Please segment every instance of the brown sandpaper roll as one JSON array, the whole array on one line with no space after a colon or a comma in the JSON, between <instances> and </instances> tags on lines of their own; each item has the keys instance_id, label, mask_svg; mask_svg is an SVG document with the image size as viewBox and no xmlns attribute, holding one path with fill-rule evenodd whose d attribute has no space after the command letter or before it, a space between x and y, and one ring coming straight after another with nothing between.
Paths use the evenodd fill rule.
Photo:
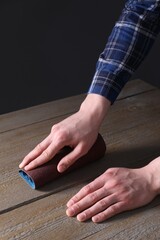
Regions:
<instances>
[{"instance_id":1,"label":"brown sandpaper roll","mask_svg":"<svg viewBox=\"0 0 160 240\"><path fill-rule=\"evenodd\" d=\"M31 188L36 189L43 186L57 178L61 176L66 174L72 170L83 166L89 163L97 160L101 158L105 155L106 147L105 143L101 135L99 133L96 141L92 147L88 152L88 153L78 159L75 163L64 172L62 173L58 172L57 167L58 164L61 159L73 150L69 147L65 147L56 154L53 158L53 159L46 163L32 170L27 171L23 170L19 170L19 173L22 178L28 183Z\"/></svg>"}]
</instances>

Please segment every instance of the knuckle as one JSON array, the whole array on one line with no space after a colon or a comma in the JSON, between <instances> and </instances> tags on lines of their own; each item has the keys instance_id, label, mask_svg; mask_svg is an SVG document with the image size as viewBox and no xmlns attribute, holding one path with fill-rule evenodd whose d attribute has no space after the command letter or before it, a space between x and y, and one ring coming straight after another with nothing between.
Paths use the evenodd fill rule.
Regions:
<instances>
[{"instance_id":1,"label":"knuckle","mask_svg":"<svg viewBox=\"0 0 160 240\"><path fill-rule=\"evenodd\" d=\"M119 182L115 179L113 180L112 180L111 184L112 182L112 188L114 188L118 186L119 184Z\"/></svg>"},{"instance_id":2,"label":"knuckle","mask_svg":"<svg viewBox=\"0 0 160 240\"><path fill-rule=\"evenodd\" d=\"M120 185L120 183L121 182L117 181L117 179L110 179L109 183L106 183L105 186L106 192L108 190L113 191L113 188L115 192L115 189L119 189Z\"/></svg>"},{"instance_id":3,"label":"knuckle","mask_svg":"<svg viewBox=\"0 0 160 240\"><path fill-rule=\"evenodd\" d=\"M36 151L38 152L42 151L42 147L40 142L35 148Z\"/></svg>"},{"instance_id":4,"label":"knuckle","mask_svg":"<svg viewBox=\"0 0 160 240\"><path fill-rule=\"evenodd\" d=\"M121 168L112 167L112 168L107 169L107 171L105 172L108 176L109 175L113 177L117 177L120 173L122 170Z\"/></svg>"},{"instance_id":5,"label":"knuckle","mask_svg":"<svg viewBox=\"0 0 160 240\"><path fill-rule=\"evenodd\" d=\"M91 191L91 186L89 184L87 185L83 188L84 193L87 194L91 193L92 189Z\"/></svg>"},{"instance_id":6,"label":"knuckle","mask_svg":"<svg viewBox=\"0 0 160 240\"><path fill-rule=\"evenodd\" d=\"M60 125L56 124L52 126L51 131L52 132L57 132L59 130L59 126Z\"/></svg>"},{"instance_id":7,"label":"knuckle","mask_svg":"<svg viewBox=\"0 0 160 240\"><path fill-rule=\"evenodd\" d=\"M118 212L119 210L118 204L117 206L116 204L111 206L110 207L110 213L112 214L113 213L114 214Z\"/></svg>"},{"instance_id":8,"label":"knuckle","mask_svg":"<svg viewBox=\"0 0 160 240\"><path fill-rule=\"evenodd\" d=\"M101 199L99 203L101 208L105 208L106 206L106 202L103 198L102 201Z\"/></svg>"},{"instance_id":9,"label":"knuckle","mask_svg":"<svg viewBox=\"0 0 160 240\"><path fill-rule=\"evenodd\" d=\"M107 214L105 212L101 212L98 217L99 217L99 220L102 221L106 219L107 218Z\"/></svg>"},{"instance_id":10,"label":"knuckle","mask_svg":"<svg viewBox=\"0 0 160 240\"><path fill-rule=\"evenodd\" d=\"M93 213L94 212L90 209L88 209L85 211L84 212L86 216L86 218L88 218L92 217Z\"/></svg>"},{"instance_id":11,"label":"knuckle","mask_svg":"<svg viewBox=\"0 0 160 240\"><path fill-rule=\"evenodd\" d=\"M65 142L67 140L68 136L66 130L62 130L62 129L58 131L55 135L56 141L59 142Z\"/></svg>"},{"instance_id":12,"label":"knuckle","mask_svg":"<svg viewBox=\"0 0 160 240\"><path fill-rule=\"evenodd\" d=\"M108 185L108 183L105 183L103 187L104 191L105 192L109 192L110 188Z\"/></svg>"},{"instance_id":13,"label":"knuckle","mask_svg":"<svg viewBox=\"0 0 160 240\"><path fill-rule=\"evenodd\" d=\"M115 173L115 168L110 168L106 170L108 171L104 172L108 175L114 175Z\"/></svg>"},{"instance_id":14,"label":"knuckle","mask_svg":"<svg viewBox=\"0 0 160 240\"><path fill-rule=\"evenodd\" d=\"M43 151L42 155L43 153L43 155L46 159L50 158L50 155L48 151L46 150L44 151Z\"/></svg>"},{"instance_id":15,"label":"knuckle","mask_svg":"<svg viewBox=\"0 0 160 240\"><path fill-rule=\"evenodd\" d=\"M79 203L76 203L73 208L74 208L75 213L76 212L79 212L80 211L80 207Z\"/></svg>"},{"instance_id":16,"label":"knuckle","mask_svg":"<svg viewBox=\"0 0 160 240\"><path fill-rule=\"evenodd\" d=\"M34 168L38 166L39 166L39 162L36 158L33 162L29 163L30 168L31 167Z\"/></svg>"},{"instance_id":17,"label":"knuckle","mask_svg":"<svg viewBox=\"0 0 160 240\"><path fill-rule=\"evenodd\" d=\"M97 200L97 196L98 197L96 192L93 193L89 195L91 196L89 196L92 203L93 203Z\"/></svg>"},{"instance_id":18,"label":"knuckle","mask_svg":"<svg viewBox=\"0 0 160 240\"><path fill-rule=\"evenodd\" d=\"M73 203L74 205L77 201L78 203L79 198L76 196L75 196L71 199Z\"/></svg>"}]
</instances>

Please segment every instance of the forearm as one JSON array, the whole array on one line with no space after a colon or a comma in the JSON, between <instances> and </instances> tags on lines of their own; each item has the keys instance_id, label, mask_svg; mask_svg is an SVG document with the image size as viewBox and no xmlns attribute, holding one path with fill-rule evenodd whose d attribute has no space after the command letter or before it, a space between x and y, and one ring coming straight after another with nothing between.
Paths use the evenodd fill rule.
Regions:
<instances>
[{"instance_id":1,"label":"forearm","mask_svg":"<svg viewBox=\"0 0 160 240\"><path fill-rule=\"evenodd\" d=\"M105 97L113 103L124 86L131 76L139 66L150 50L159 31L160 26L160 1L140 1L128 1L125 6L119 19L115 25L109 38L105 48L101 54L97 63L96 72L89 90L89 93L97 93Z\"/></svg>"}]
</instances>

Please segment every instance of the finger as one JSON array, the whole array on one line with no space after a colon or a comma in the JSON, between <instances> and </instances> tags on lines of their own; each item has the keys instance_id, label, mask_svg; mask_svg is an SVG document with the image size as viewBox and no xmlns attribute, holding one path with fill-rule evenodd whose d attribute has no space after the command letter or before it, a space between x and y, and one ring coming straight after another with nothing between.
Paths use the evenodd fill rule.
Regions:
<instances>
[{"instance_id":1,"label":"finger","mask_svg":"<svg viewBox=\"0 0 160 240\"><path fill-rule=\"evenodd\" d=\"M53 158L56 154L62 147L64 145L60 145L62 144L60 143L56 145L54 144L50 144L48 148L43 151L42 154L35 159L31 161L28 165L26 165L24 169L26 170L30 170L39 166L47 162Z\"/></svg>"},{"instance_id":2,"label":"finger","mask_svg":"<svg viewBox=\"0 0 160 240\"><path fill-rule=\"evenodd\" d=\"M104 197L106 196L106 192L104 188L102 188L88 195L82 199L77 203L76 203L67 209L66 213L68 216L72 216L76 215L84 210L89 207L93 205L98 201Z\"/></svg>"},{"instance_id":3,"label":"finger","mask_svg":"<svg viewBox=\"0 0 160 240\"><path fill-rule=\"evenodd\" d=\"M104 198L103 198L98 201L91 207L87 209L81 213L77 215L77 220L82 221L86 221L88 219L92 218L92 217L106 209L113 204L117 203L116 202L115 196L113 194L108 196Z\"/></svg>"},{"instance_id":4,"label":"finger","mask_svg":"<svg viewBox=\"0 0 160 240\"><path fill-rule=\"evenodd\" d=\"M101 222L108 219L109 218L110 218L126 210L125 208L125 204L122 202L118 202L114 204L109 207L104 211L92 217L92 221L97 223L100 222Z\"/></svg>"},{"instance_id":5,"label":"finger","mask_svg":"<svg viewBox=\"0 0 160 240\"><path fill-rule=\"evenodd\" d=\"M92 182L84 187L74 196L68 201L67 206L68 207L69 207L81 200L81 199L85 197L89 194L97 190L103 186L104 185L104 181L103 180L102 175L101 175Z\"/></svg>"},{"instance_id":6,"label":"finger","mask_svg":"<svg viewBox=\"0 0 160 240\"><path fill-rule=\"evenodd\" d=\"M79 158L83 155L82 149L80 144L76 146L73 150L73 151L68 154L63 158L62 158L57 167L57 168L59 172L63 172L68 168Z\"/></svg>"},{"instance_id":7,"label":"finger","mask_svg":"<svg viewBox=\"0 0 160 240\"><path fill-rule=\"evenodd\" d=\"M49 136L46 138L31 151L23 160L19 166L21 168L23 168L28 164L34 159L36 158L49 146L50 142L50 136Z\"/></svg>"}]
</instances>

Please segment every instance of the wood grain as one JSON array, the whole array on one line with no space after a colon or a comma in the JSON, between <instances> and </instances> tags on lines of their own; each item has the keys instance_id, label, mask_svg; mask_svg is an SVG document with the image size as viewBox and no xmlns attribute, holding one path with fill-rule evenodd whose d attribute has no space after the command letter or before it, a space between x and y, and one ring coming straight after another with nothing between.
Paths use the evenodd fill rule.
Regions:
<instances>
[{"instance_id":1,"label":"wood grain","mask_svg":"<svg viewBox=\"0 0 160 240\"><path fill-rule=\"evenodd\" d=\"M58 100L43 104L29 108L9 113L0 116L0 133L3 132L22 127L27 125L32 124L39 122L44 121L51 118L62 116L66 114L70 114L78 110L80 105L83 100L85 96L85 94L81 94L83 95L80 95ZM127 83L123 91L120 94L118 98L119 100L127 97L130 96L153 90L156 88L140 80L133 80Z\"/></svg>"},{"instance_id":2,"label":"wood grain","mask_svg":"<svg viewBox=\"0 0 160 240\"><path fill-rule=\"evenodd\" d=\"M133 159L133 161L139 161L144 158L153 157L159 153L160 120L160 116L159 105L155 104L160 100L159 90L154 91L131 97L122 101L117 102L110 113L110 115L104 123L102 127L101 132L108 146L108 150L107 152L111 159L114 158L119 158L121 163L123 164L122 158L130 159L134 149L137 159ZM32 125L6 132L1 134L1 139L3 144L0 145L0 158L1 164L0 187L0 191L3 197L0 202L0 211L4 212L15 207L38 197L43 197L52 192L57 191L60 187L59 181L56 181L57 186L51 184L51 191L34 191L27 186L18 175L18 165L24 156L41 140L46 136L49 131L52 124L56 121L60 121L62 117L45 121ZM64 184L63 188L71 185L77 184L76 179L70 183L69 176ZM13 198L10 198L16 191L17 195ZM93 171L93 177L96 171L96 167ZM118 152L121 157L116 156ZM129 108L128 105L128 100L129 102ZM103 165L102 169L104 169Z\"/></svg>"},{"instance_id":3,"label":"wood grain","mask_svg":"<svg viewBox=\"0 0 160 240\"><path fill-rule=\"evenodd\" d=\"M45 240L51 239L58 240L64 239L67 240L72 240L91 239L95 240L99 239L106 240L112 239L116 240L133 239L149 239L158 240L160 232L159 224L160 220L160 198L156 198L152 203L145 207L135 210L120 214L113 218L100 224L95 224L90 221L83 223L78 222L75 218L68 218L65 214L66 207L64 203L77 191L77 186L70 189L65 190L45 198L30 204L14 210L1 216L1 240L22 239L37 239L41 238Z\"/></svg>"},{"instance_id":4,"label":"wood grain","mask_svg":"<svg viewBox=\"0 0 160 240\"><path fill-rule=\"evenodd\" d=\"M84 239L91 240L106 240L110 239L115 240L143 239L160 240L160 197L158 197L150 204L139 209L123 213L101 224L94 224L90 221L84 223L80 223L74 218L69 218L65 215L66 203L70 197L74 195L81 187L92 180L103 172L108 168L118 166L135 168L143 166L149 162L154 158L160 155L160 104L160 90L138 80L133 81L128 84L116 103L113 105L109 115L105 120L100 131L104 138L107 144L107 152L105 157L97 162L75 171L38 190L32 190L18 175L18 165L24 156L38 143L48 134L53 124L61 120L77 109L84 96L77 96L45 104L35 107L7 114L0 116L0 173L0 210L1 214L0 223L0 239L4 240L19 239L33 239L76 240Z\"/></svg>"}]
</instances>

